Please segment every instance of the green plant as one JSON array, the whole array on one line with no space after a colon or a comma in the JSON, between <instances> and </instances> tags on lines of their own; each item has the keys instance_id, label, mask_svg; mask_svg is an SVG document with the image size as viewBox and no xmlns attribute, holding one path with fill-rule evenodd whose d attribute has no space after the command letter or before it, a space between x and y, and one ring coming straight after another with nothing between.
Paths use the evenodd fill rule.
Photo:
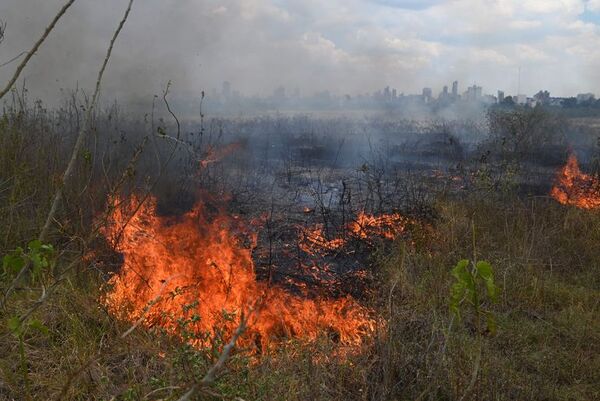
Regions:
<instances>
[{"instance_id":1,"label":"green plant","mask_svg":"<svg viewBox=\"0 0 600 401\"><path fill-rule=\"evenodd\" d=\"M34 240L29 242L26 249L18 247L4 256L2 260L2 274L4 279L11 278L18 274L25 265L30 264L32 268L31 273L31 280L35 281L39 279L44 271L51 271L55 263L55 250L51 244L45 244L38 240Z\"/></svg>"},{"instance_id":2,"label":"green plant","mask_svg":"<svg viewBox=\"0 0 600 401\"><path fill-rule=\"evenodd\" d=\"M459 261L452 271L452 274L457 281L451 286L450 305L450 310L459 321L462 317L461 310L472 310L474 314L477 330L480 335L482 332L482 326L481 321L485 319L488 331L492 334L495 334L497 326L495 316L490 310L486 308L487 300L491 303L496 303L497 301L499 290L495 283L493 269L490 263L485 261L472 262L466 259ZM486 291L481 291L483 286Z\"/></svg>"}]
</instances>

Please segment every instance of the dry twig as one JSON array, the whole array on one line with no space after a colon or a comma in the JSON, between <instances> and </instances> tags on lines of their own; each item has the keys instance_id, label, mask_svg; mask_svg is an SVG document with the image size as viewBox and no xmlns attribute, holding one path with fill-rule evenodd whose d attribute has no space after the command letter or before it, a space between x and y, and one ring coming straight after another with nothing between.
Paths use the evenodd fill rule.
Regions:
<instances>
[{"instance_id":1,"label":"dry twig","mask_svg":"<svg viewBox=\"0 0 600 401\"><path fill-rule=\"evenodd\" d=\"M41 242L45 241L51 225L55 218L59 206L63 199L65 187L69 184L75 171L75 166L86 136L92 123L94 109L99 95L102 79L108 63L110 59L114 45L128 17L132 7L133 0L129 0L128 6L122 19L112 37L104 60L97 77L95 90L91 101L86 112L86 117L83 125L80 130L68 164L62 178L61 183L55 195L45 223L38 238ZM26 264L19 272L4 294L4 301L8 297L16 285L27 272L30 268L30 264ZM61 11L57 17L58 19L75 0L71 0ZM52 29L57 20L57 18L49 28ZM0 93L0 98L5 94ZM30 58L31 52L26 59Z\"/></svg>"},{"instance_id":2,"label":"dry twig","mask_svg":"<svg viewBox=\"0 0 600 401\"><path fill-rule=\"evenodd\" d=\"M69 0L59 11L51 23L46 29L38 41L34 45L32 49L27 54L27 55L19 65L11 78L5 88L0 91L0 99L2 99L10 90L15 83L29 61L39 49L50 33L53 30L57 23L76 0ZM4 26L0 26L0 43L4 36Z\"/></svg>"}]
</instances>

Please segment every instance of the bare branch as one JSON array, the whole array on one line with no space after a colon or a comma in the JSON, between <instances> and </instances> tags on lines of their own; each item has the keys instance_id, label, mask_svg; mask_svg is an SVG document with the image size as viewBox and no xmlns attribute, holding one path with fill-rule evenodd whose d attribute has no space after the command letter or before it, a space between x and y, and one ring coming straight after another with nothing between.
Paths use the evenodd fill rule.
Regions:
<instances>
[{"instance_id":1,"label":"bare branch","mask_svg":"<svg viewBox=\"0 0 600 401\"><path fill-rule=\"evenodd\" d=\"M237 341L247 328L248 322L254 310L252 307L247 316L242 315L240 323L228 344L226 344L217 361L211 367L203 378L186 392L183 396L178 399L178 401L189 401L194 394L205 387L212 385L216 378L217 373L223 368L231 352L235 346Z\"/></svg>"},{"instance_id":2,"label":"bare branch","mask_svg":"<svg viewBox=\"0 0 600 401\"><path fill-rule=\"evenodd\" d=\"M27 55L19 65L16 70L13 76L9 81L5 88L0 91L0 99L2 99L10 90L17 80L23 70L29 61L38 50L58 22L75 1L76 0L69 0L59 11L51 23L46 29L38 41L34 45L32 49L27 54ZM0 24L0 43L4 37L4 31L6 24L2 26Z\"/></svg>"},{"instance_id":3,"label":"bare branch","mask_svg":"<svg viewBox=\"0 0 600 401\"><path fill-rule=\"evenodd\" d=\"M6 66L20 58L22 56L28 53L24 51L23 51L16 56L5 62L1 64L0 63L0 67L2 67Z\"/></svg>"},{"instance_id":4,"label":"bare branch","mask_svg":"<svg viewBox=\"0 0 600 401\"><path fill-rule=\"evenodd\" d=\"M0 44L3 42L5 34L6 28L6 22L0 20Z\"/></svg>"},{"instance_id":5,"label":"bare branch","mask_svg":"<svg viewBox=\"0 0 600 401\"><path fill-rule=\"evenodd\" d=\"M59 206L62 201L65 187L69 184L74 173L77 160L84 142L86 136L92 123L93 114L99 94L103 76L111 56L114 45L128 17L132 7L133 0L129 0L128 6L123 17L118 26L111 40L104 60L97 77L94 94L86 112L86 117L83 125L80 130L68 164L54 198L45 223L38 238L40 241L45 242L47 236L51 225L54 220ZM31 264L29 263L23 266L13 281L4 294L4 301L6 300L17 284L30 268ZM75 1L71 0L67 7Z\"/></svg>"},{"instance_id":6,"label":"bare branch","mask_svg":"<svg viewBox=\"0 0 600 401\"><path fill-rule=\"evenodd\" d=\"M62 178L62 182L56 193L49 213L47 217L46 222L40 234L39 239L43 242L46 238L51 224L56 214L58 207L61 203L65 187L69 182L75 170L75 165L85 138L92 123L94 109L96 105L100 90L102 79L108 63L110 59L115 42L121 31L129 15L132 6L133 0L129 0L128 6L122 19L112 38L103 63L97 77L95 90L90 104L86 112L86 117L83 125L80 131L72 153L71 158Z\"/></svg>"}]
</instances>

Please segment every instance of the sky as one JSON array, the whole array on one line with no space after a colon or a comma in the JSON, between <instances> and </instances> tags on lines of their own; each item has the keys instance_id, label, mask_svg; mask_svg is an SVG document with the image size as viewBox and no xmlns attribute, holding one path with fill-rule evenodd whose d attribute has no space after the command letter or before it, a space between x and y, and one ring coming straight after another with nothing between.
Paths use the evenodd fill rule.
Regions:
<instances>
[{"instance_id":1,"label":"sky","mask_svg":"<svg viewBox=\"0 0 600 401\"><path fill-rule=\"evenodd\" d=\"M432 87L435 94L455 80L459 81L461 91L473 83L482 86L485 93L495 93L499 89L516 94L521 70L520 92L531 95L541 89L547 89L555 96L569 96L584 92L600 93L600 0L256 0L135 0L130 19L120 37L103 86L103 96L122 100L159 94L169 80L173 82L173 90L183 95L196 96L202 90L209 92L226 80L243 93L266 95L282 84L290 91L297 87L305 96L324 89L340 95L372 92L388 85L404 93L420 93L423 87ZM127 4L127 0L77 0L22 75L31 93L45 100L55 98L61 91L77 87L90 91L110 38ZM0 46L0 65L30 47L65 0L1 0L0 19L7 22L6 39ZM0 68L0 83L5 82L15 67L15 63Z\"/></svg>"}]
</instances>

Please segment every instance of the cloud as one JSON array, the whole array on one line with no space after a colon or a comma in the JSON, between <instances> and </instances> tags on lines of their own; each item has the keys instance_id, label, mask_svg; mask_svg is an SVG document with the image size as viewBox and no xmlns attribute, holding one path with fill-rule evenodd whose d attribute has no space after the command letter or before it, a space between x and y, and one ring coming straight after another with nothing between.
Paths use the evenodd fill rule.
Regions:
<instances>
[{"instance_id":1,"label":"cloud","mask_svg":"<svg viewBox=\"0 0 600 401\"><path fill-rule=\"evenodd\" d=\"M515 71L521 66L524 76L522 88L530 93L545 87L555 94L567 95L581 91L600 91L597 51L600 41L600 27L582 16L600 8L600 0L424 0L328 0L179 0L175 2L146 0L135 2L133 12L118 42L107 73L103 96L122 98L148 96L158 93L168 80L174 81L174 90L193 96L203 90L220 87L222 81L227 80L246 94L267 94L277 86L298 87L305 93L327 89L340 93L362 93L390 85L404 92L419 92L424 85L438 88L456 79L464 83L476 81L490 92L500 89L511 90L515 85ZM111 34L125 6L126 0L77 2L24 73L32 92L47 99L55 99L59 88L91 87ZM0 16L8 22L7 38L0 49L0 63L31 46L61 4L63 0L3 0L0 4ZM11 70L11 66L0 68L0 82L6 80Z\"/></svg>"},{"instance_id":2,"label":"cloud","mask_svg":"<svg viewBox=\"0 0 600 401\"><path fill-rule=\"evenodd\" d=\"M600 12L600 0L589 0L586 4L587 11L588 10L592 12Z\"/></svg>"}]
</instances>

